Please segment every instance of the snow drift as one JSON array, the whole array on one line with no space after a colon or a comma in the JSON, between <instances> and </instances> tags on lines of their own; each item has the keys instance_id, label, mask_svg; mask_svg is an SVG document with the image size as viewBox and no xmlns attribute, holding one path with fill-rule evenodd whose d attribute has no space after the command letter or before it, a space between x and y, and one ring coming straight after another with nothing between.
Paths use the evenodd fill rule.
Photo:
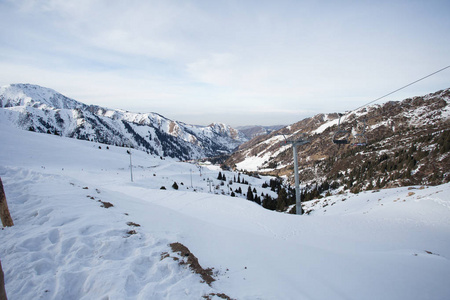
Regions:
<instances>
[{"instance_id":1,"label":"snow drift","mask_svg":"<svg viewBox=\"0 0 450 300\"><path fill-rule=\"evenodd\" d=\"M237 299L449 299L450 253L450 183L441 186L388 189L357 194L343 194L304 204L313 210L310 215L297 216L270 211L244 199L209 193L208 181L213 180L213 190L220 186L215 169L178 162L134 150L132 154L134 182L130 181L130 157L124 148L19 130L2 123L0 127L0 173L15 226L0 230L0 256L5 274L6 290L10 299L194 299L228 297ZM175 241L185 245L197 258L203 268L212 268L215 281L209 285L184 263L185 258L168 246ZM250 184L261 192L264 179L248 178ZM171 188L174 182L178 182L179 190ZM229 179L234 173L224 172Z\"/></svg>"}]
</instances>

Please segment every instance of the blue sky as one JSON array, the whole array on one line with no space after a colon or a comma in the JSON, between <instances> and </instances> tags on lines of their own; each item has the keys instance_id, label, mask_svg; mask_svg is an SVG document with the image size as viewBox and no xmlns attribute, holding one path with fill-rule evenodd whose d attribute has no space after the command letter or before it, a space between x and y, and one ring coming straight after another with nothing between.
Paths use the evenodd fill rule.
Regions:
<instances>
[{"instance_id":1,"label":"blue sky","mask_svg":"<svg viewBox=\"0 0 450 300\"><path fill-rule=\"evenodd\" d=\"M54 0L0 0L0 85L12 83L31 83L49 87L81 102L140 112L157 112L169 118L192 124L206 125L212 122L223 122L234 126L257 124L263 125L290 124L315 114L351 110L450 64L450 1L444 1L231 1L154 1L82 0L76 1ZM450 68L383 100L400 100L450 87Z\"/></svg>"}]
</instances>

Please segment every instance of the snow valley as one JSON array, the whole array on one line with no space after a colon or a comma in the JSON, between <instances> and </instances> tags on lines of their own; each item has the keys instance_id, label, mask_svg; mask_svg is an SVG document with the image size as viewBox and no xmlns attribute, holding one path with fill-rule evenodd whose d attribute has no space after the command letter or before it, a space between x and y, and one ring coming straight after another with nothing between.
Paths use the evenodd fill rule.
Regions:
<instances>
[{"instance_id":1,"label":"snow valley","mask_svg":"<svg viewBox=\"0 0 450 300\"><path fill-rule=\"evenodd\" d=\"M265 184L272 178L266 177L257 178L222 170L212 165L195 165L135 149L131 150L133 182L130 177L130 157L126 148L17 129L2 117L0 121L0 173L15 226L0 230L0 257L5 274L6 288L9 299L445 299L450 298L450 287L447 282L450 275L450 184L406 187L368 191L355 194L345 192L303 204L312 212L308 215L298 216L267 210L239 194L232 198L228 194L240 187L245 192L249 186L259 194L274 194ZM226 181L217 179L219 171L226 177ZM197 267L192 263L194 256L198 261ZM240 183L231 180L240 176Z\"/></svg>"}]
</instances>

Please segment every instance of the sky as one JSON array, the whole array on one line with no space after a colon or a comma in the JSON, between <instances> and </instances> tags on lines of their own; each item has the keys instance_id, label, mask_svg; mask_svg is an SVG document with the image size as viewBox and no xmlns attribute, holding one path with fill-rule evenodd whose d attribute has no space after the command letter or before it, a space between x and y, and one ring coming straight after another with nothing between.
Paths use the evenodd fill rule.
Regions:
<instances>
[{"instance_id":1,"label":"sky","mask_svg":"<svg viewBox=\"0 0 450 300\"><path fill-rule=\"evenodd\" d=\"M136 112L156 112L170 119L198 125L222 122L233 126L290 124L319 113L342 112L354 109L433 72L450 65L450 4L449 0L409 1L304 1L200 0L196 1L80 0L0 0L0 86L15 83L29 83L51 88L80 102ZM433 92L450 87L450 68L379 101L398 100Z\"/></svg>"}]
</instances>

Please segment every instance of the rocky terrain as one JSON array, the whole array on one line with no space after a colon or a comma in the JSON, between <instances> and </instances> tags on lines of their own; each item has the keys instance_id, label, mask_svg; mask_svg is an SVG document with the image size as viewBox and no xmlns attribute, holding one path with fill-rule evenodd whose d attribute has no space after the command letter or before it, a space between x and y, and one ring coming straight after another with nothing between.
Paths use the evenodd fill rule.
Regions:
<instances>
[{"instance_id":1,"label":"rocky terrain","mask_svg":"<svg viewBox=\"0 0 450 300\"><path fill-rule=\"evenodd\" d=\"M418 184L438 184L450 181L450 109L449 105L450 89L441 91L400 101L368 106L344 114L341 118L340 129L349 132L348 144L338 145L332 141L338 129L339 114L335 113L329 114L319 114L283 128L268 135L257 137L244 144L226 161L227 165L243 171L288 176L292 183L293 173L293 155L291 146L285 143L285 139L290 140L307 139L309 143L299 147L299 171L302 184L308 184L318 189L344 188L355 191L392 186L400 186Z\"/></svg>"}]
</instances>

